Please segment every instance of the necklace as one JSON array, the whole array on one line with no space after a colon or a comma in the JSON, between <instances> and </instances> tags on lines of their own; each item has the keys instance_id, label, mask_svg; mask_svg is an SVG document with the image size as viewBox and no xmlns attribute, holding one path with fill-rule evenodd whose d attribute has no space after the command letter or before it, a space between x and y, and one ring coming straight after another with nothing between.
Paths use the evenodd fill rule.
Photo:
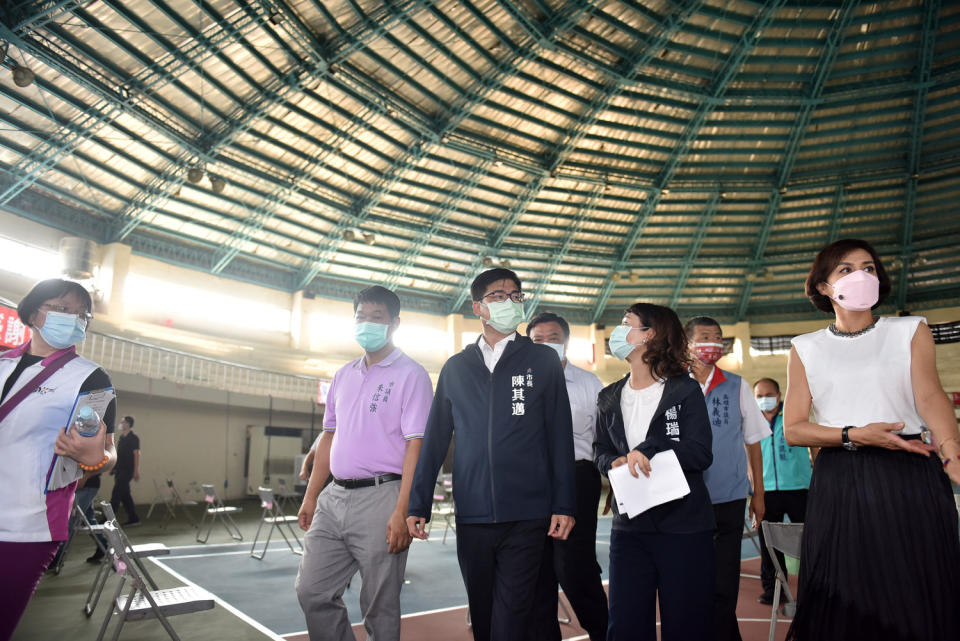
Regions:
<instances>
[{"instance_id":1,"label":"necklace","mask_svg":"<svg viewBox=\"0 0 960 641\"><path fill-rule=\"evenodd\" d=\"M851 332L846 332L838 329L834 322L828 326L829 331L835 336L846 338L852 338L860 336L875 328L878 319L874 318L873 322L859 330Z\"/></svg>"}]
</instances>

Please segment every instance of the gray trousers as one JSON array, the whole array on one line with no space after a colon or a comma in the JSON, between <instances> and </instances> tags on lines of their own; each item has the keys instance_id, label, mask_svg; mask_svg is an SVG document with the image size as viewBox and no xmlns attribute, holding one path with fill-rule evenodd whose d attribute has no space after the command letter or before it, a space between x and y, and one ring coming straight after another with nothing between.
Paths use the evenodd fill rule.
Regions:
<instances>
[{"instance_id":1,"label":"gray trousers","mask_svg":"<svg viewBox=\"0 0 960 641\"><path fill-rule=\"evenodd\" d=\"M394 481L367 488L346 489L331 482L320 494L312 523L304 539L304 552L296 582L296 589L311 641L355 641L342 595L350 579L359 568L361 577L360 604L368 641L398 641L400 637L400 595L408 551L389 555L386 540L386 524L395 509L401 483Z\"/></svg>"}]
</instances>

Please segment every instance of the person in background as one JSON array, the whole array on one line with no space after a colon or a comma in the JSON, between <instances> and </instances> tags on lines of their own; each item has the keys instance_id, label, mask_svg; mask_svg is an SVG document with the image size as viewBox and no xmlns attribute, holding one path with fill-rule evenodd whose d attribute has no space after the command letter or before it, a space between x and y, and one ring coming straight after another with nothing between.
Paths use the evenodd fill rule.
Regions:
<instances>
[{"instance_id":1,"label":"person in background","mask_svg":"<svg viewBox=\"0 0 960 641\"><path fill-rule=\"evenodd\" d=\"M763 378L754 383L754 393L758 406L771 427L772 435L760 442L763 458L763 475L765 520L772 522L783 522L785 515L793 523L802 523L805 518L808 488L810 483L812 464L818 448L793 447L786 442L783 430L783 415L779 382L770 378ZM761 545L761 583L763 591L758 600L762 605L772 605L776 578L774 567L766 548L763 531L761 527L759 533ZM777 558L781 568L786 572L784 554L777 552Z\"/></svg>"},{"instance_id":2,"label":"person in background","mask_svg":"<svg viewBox=\"0 0 960 641\"><path fill-rule=\"evenodd\" d=\"M764 517L763 465L760 441L771 435L770 426L758 408L749 384L740 377L715 366L724 351L721 326L712 318L702 316L691 319L685 326L692 362L690 375L699 382L705 398L712 428L713 465L703 474L713 504L717 527L715 538L715 567L716 587L714 620L716 641L741 641L736 611L739 591L742 539L746 498L750 494L749 511L755 528ZM750 477L756 480L751 493Z\"/></svg>"},{"instance_id":3,"label":"person in background","mask_svg":"<svg viewBox=\"0 0 960 641\"><path fill-rule=\"evenodd\" d=\"M960 538L956 506L949 482L960 483L960 436L951 404L939 382L934 339L925 319L917 316L877 317L874 312L891 290L890 280L875 249L863 239L842 239L824 247L814 260L806 281L806 294L816 308L834 317L829 327L793 338L788 363L788 384L784 408L784 432L789 445L821 447L811 481L801 547L798 606L786 638L798 641L836 641L852 639L882 639L891 641L960 639ZM924 442L932 431L933 444Z\"/></svg>"},{"instance_id":4,"label":"person in background","mask_svg":"<svg viewBox=\"0 0 960 641\"><path fill-rule=\"evenodd\" d=\"M603 641L606 637L608 617L608 602L601 578L601 569L596 557L596 537L598 508L602 487L600 474L593 462L593 443L595 439L597 396L603 385L595 375L570 363L567 357L570 335L569 325L563 317L546 311L532 318L527 325L526 334L535 343L547 345L556 351L561 360L572 415L576 484L576 526L565 541L547 537L534 611L528 638L560 641L561 633L557 616L557 587L559 583L576 616L580 626L587 631L592 641Z\"/></svg>"},{"instance_id":5,"label":"person in background","mask_svg":"<svg viewBox=\"0 0 960 641\"><path fill-rule=\"evenodd\" d=\"M575 500L574 453L570 407L563 370L555 351L516 333L523 318L523 295L518 275L508 269L496 268L480 273L470 286L474 313L481 319L483 335L445 362L439 377L411 495L407 523L413 537L428 538L423 526L430 518L436 478L453 438L453 489L456 513L457 553L466 589L475 641L525 641L544 549L544 534L565 540L574 526Z\"/></svg>"},{"instance_id":6,"label":"person in background","mask_svg":"<svg viewBox=\"0 0 960 641\"><path fill-rule=\"evenodd\" d=\"M713 460L710 422L699 386L688 375L687 339L676 313L665 307L638 302L627 309L621 324L613 330L608 343L613 354L630 365L629 375L601 390L598 402L597 434L594 449L595 466L606 476L612 469L625 464L634 477L651 475L651 461L659 452L674 451L690 490L686 496L654 506L630 519L616 508L610 542L610 609L607 641L657 641L656 607L659 601L662 641L709 641L713 639L714 559L714 513L703 475Z\"/></svg>"},{"instance_id":7,"label":"person in background","mask_svg":"<svg viewBox=\"0 0 960 641\"><path fill-rule=\"evenodd\" d=\"M365 354L338 369L326 397L323 431L317 444L313 469L298 517L300 527L305 530L304 551L296 581L296 590L311 640L354 641L354 636L342 596L353 574L359 569L361 578L360 605L367 637L379 641L398 641L400 634L400 593L411 539L406 524L408 500L432 396L432 384L426 370L394 345L393 336L400 323L400 301L396 294L378 285L361 290L354 299L354 338ZM331 473L334 481L323 487Z\"/></svg>"},{"instance_id":8,"label":"person in background","mask_svg":"<svg viewBox=\"0 0 960 641\"><path fill-rule=\"evenodd\" d=\"M130 486L131 481L140 481L140 439L132 430L135 420L133 416L125 416L121 422L121 432L116 446L117 454L117 463L112 472L115 478L114 485L110 501L112 508L116 514L121 503L128 517L123 527L135 527L140 525L140 520L136 512Z\"/></svg>"},{"instance_id":9,"label":"person in background","mask_svg":"<svg viewBox=\"0 0 960 641\"><path fill-rule=\"evenodd\" d=\"M310 471L312 468L317 449L318 446L322 437L322 432L314 440L303 460L300 471L298 476L301 480L308 481L310 477Z\"/></svg>"},{"instance_id":10,"label":"person in background","mask_svg":"<svg viewBox=\"0 0 960 641\"><path fill-rule=\"evenodd\" d=\"M62 542L68 538L69 520L77 482L46 492L47 478L55 455L72 458L87 472L110 470L116 459L112 439L106 437L108 429L103 420L96 435L86 437L73 430L65 431L79 393L112 387L109 377L98 365L76 354L76 345L82 342L91 319L92 301L88 292L78 283L59 279L51 279L39 282L20 302L17 309L20 320L32 329L31 341L0 354L0 449L5 458L0 470L0 566L2 573L0 587L0 641L10 640L40 579ZM116 412L116 400L110 402L103 418L110 420Z\"/></svg>"}]
</instances>

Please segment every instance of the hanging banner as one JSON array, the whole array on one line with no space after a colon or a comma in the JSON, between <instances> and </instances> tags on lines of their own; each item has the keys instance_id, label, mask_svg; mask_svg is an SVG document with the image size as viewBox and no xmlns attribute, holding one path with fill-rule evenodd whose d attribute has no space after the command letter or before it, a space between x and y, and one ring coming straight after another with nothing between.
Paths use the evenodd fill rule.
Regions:
<instances>
[{"instance_id":1,"label":"hanging banner","mask_svg":"<svg viewBox=\"0 0 960 641\"><path fill-rule=\"evenodd\" d=\"M4 306L0 306L0 348L11 348L19 346L30 339L30 330L20 320L16 310Z\"/></svg>"}]
</instances>

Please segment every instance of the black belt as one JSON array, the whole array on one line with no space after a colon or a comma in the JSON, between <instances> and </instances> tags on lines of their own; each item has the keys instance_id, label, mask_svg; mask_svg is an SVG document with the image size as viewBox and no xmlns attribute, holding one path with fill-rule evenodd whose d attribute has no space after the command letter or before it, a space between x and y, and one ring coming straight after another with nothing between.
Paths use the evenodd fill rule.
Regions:
<instances>
[{"instance_id":1,"label":"black belt","mask_svg":"<svg viewBox=\"0 0 960 641\"><path fill-rule=\"evenodd\" d=\"M595 465L593 461L589 460L582 459L580 460L576 460L575 462L575 466L588 466L592 467Z\"/></svg>"},{"instance_id":2,"label":"black belt","mask_svg":"<svg viewBox=\"0 0 960 641\"><path fill-rule=\"evenodd\" d=\"M353 489L376 486L383 483L401 480L402 475L394 473L389 473L374 477L358 479L341 479L334 477L332 482L346 489Z\"/></svg>"}]
</instances>

